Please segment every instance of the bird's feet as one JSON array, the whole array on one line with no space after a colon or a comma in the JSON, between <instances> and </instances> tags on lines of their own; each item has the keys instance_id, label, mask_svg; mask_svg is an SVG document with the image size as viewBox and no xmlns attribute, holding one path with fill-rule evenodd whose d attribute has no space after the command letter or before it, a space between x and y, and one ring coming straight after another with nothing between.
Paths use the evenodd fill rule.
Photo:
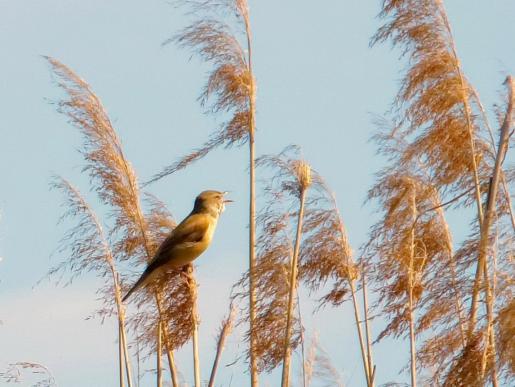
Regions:
<instances>
[{"instance_id":1,"label":"bird's feet","mask_svg":"<svg viewBox=\"0 0 515 387\"><path fill-rule=\"evenodd\" d=\"M195 280L193 276L193 267L191 264L187 264L189 265L184 266L181 271L180 274L181 276L190 287L195 284Z\"/></svg>"}]
</instances>

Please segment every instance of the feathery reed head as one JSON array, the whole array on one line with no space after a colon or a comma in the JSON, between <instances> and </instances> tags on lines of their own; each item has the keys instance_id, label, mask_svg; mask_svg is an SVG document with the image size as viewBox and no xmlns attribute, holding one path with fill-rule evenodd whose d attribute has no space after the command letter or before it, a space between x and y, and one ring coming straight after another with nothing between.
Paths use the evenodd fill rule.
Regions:
<instances>
[{"instance_id":1,"label":"feathery reed head","mask_svg":"<svg viewBox=\"0 0 515 387\"><path fill-rule=\"evenodd\" d=\"M435 184L455 190L470 186L476 169L483 178L484 155L488 147L480 135L481 126L473 111L475 103L473 90L461 70L447 16L441 2L432 0L384 0L380 17L387 20L372 39L372 44L389 40L396 46L401 46L402 54L408 56L409 66L401 82L401 86L396 100L397 128L408 141L400 160L400 164L408 164L414 161L423 160L434 179Z\"/></svg>"},{"instance_id":2,"label":"feathery reed head","mask_svg":"<svg viewBox=\"0 0 515 387\"><path fill-rule=\"evenodd\" d=\"M235 16L237 22L243 23L246 27L246 33L249 34L248 26L249 22L246 0L214 2L202 1L187 2L194 15L201 14L200 19L184 29L178 34L164 43L176 43L179 47L190 49L205 61L213 65L206 84L199 98L201 105L206 108L207 113L217 113L228 114L230 118L201 146L169 166L165 167L163 171L155 175L146 184L152 183L166 176L184 168L207 155L211 151L220 146L230 147L234 145L240 146L246 143L253 134L254 121L255 82L249 65L249 61L237 37L221 16L228 13Z\"/></svg>"},{"instance_id":3,"label":"feathery reed head","mask_svg":"<svg viewBox=\"0 0 515 387\"><path fill-rule=\"evenodd\" d=\"M276 192L277 195L291 195L300 198L301 194L307 190L311 186L317 186L318 176L311 168L308 163L300 158L300 148L294 145L290 145L277 155L266 155L259 157L256 161L256 166L266 169L275 170L274 174L267 190Z\"/></svg>"},{"instance_id":4,"label":"feathery reed head","mask_svg":"<svg viewBox=\"0 0 515 387\"><path fill-rule=\"evenodd\" d=\"M47 58L58 78L58 85L66 92L66 97L58 103L58 111L68 117L71 123L80 130L84 138L84 145L81 151L85 159L86 164L83 170L89 173L92 185L102 202L112 208L111 214L114 224L111 234L115 240L114 247L114 253L121 259L133 259L144 263L152 258L146 248L145 223L140 206L139 189L135 172L123 153L121 142L109 119L108 115L99 99L93 92L87 83L66 66L54 59Z\"/></svg>"},{"instance_id":5,"label":"feathery reed head","mask_svg":"<svg viewBox=\"0 0 515 387\"><path fill-rule=\"evenodd\" d=\"M302 192L307 190L311 184L312 183L311 176L311 168L308 163L302 160L301 160L296 163L296 164L294 168L299 184L299 188Z\"/></svg>"},{"instance_id":6,"label":"feathery reed head","mask_svg":"<svg viewBox=\"0 0 515 387\"><path fill-rule=\"evenodd\" d=\"M22 371L27 370L33 374L44 378L40 380L33 385L35 387L52 387L57 386L56 381L52 373L49 368L42 364L33 362L23 361L21 362L11 363L5 372L0 372L0 379L2 379L7 383L16 383L16 384L24 382Z\"/></svg>"},{"instance_id":7,"label":"feathery reed head","mask_svg":"<svg viewBox=\"0 0 515 387\"><path fill-rule=\"evenodd\" d=\"M110 206L113 226L109 233L110 241L113 245L113 256L121 260L130 260L131 264L145 263L151 260L158 246L176 224L162 202L149 195L150 212L146 217L141 207L139 188L135 172L123 153L121 142L113 127L103 106L88 84L67 67L55 59L47 58L57 76L59 85L67 95L58 105L59 112L65 114L84 136L84 146L82 152L86 161L85 171L89 173L93 187L104 204ZM135 298L141 312L129 318L129 325L136 330L143 329L146 333L154 331L157 323L161 318L167 326L169 333L170 349L183 345L191 337L191 314L192 302L189 288L180 277L179 273L170 276L167 281ZM153 307L157 291L165 294L162 307L167 312L162 317ZM151 348L155 348L155 335L146 337L146 342ZM85 244L81 242L78 249L73 250L82 255L90 250L80 247ZM82 235L85 226L81 223L78 235ZM89 236L86 241L94 240ZM76 202L78 197L72 195Z\"/></svg>"},{"instance_id":8,"label":"feathery reed head","mask_svg":"<svg viewBox=\"0 0 515 387\"><path fill-rule=\"evenodd\" d=\"M68 218L76 219L76 225L67 231L61 240L57 251L60 253L65 253L69 256L63 262L49 271L47 276L59 275L62 277L66 271L70 272L68 283L72 282L74 278L86 272L95 271L99 276L104 277L109 274L113 264L113 257L111 249L103 230L102 225L91 207L86 201L78 189L67 180L61 177L55 176L51 182L51 188L60 190L63 194L65 198L63 205L66 209L59 222L61 222Z\"/></svg>"}]
</instances>

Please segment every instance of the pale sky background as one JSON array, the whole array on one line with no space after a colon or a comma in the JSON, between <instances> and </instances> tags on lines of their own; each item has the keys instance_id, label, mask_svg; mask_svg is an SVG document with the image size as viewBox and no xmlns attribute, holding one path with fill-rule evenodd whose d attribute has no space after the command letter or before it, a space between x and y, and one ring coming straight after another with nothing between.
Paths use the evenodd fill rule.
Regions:
<instances>
[{"instance_id":1,"label":"pale sky background","mask_svg":"<svg viewBox=\"0 0 515 387\"><path fill-rule=\"evenodd\" d=\"M103 102L123 143L126 154L143 181L205 140L218 123L213 117L204 116L196 100L204 83L207 67L174 46L161 47L161 43L186 24L182 13L164 0L135 1L131 0L0 0L0 258L0 372L12 361L36 361L50 367L60 387L116 386L117 377L115 320L85 320L98 305L94 292L99 283L92 274L79 279L69 288L56 287L48 281L34 288L35 283L64 256L50 257L66 228L56 226L60 211L61 194L48 189L51 174L61 174L87 192L87 178L81 174L80 135L48 102L61 96L41 55L50 55L72 68L91 85ZM258 84L256 153L276 153L292 143L302 146L305 157L335 189L354 251L366 240L368 230L375 218L373 207L362 206L366 193L383 161L375 155L374 145L368 141L374 130L370 113L384 113L392 102L405 61L387 46L368 47L369 39L378 27L379 1L263 1L249 0L254 38L255 72ZM178 220L190 212L195 194L206 188L230 190L236 203L223 214L212 248L198 260L202 378L207 380L211 368L216 330L225 311L230 288L247 266L247 147L226 151L220 149L188 169L152 185L149 190L165 202ZM458 0L446 2L463 67L488 108L497 101L506 73L515 74L515 0ZM364 386L360 358L350 304L340 308L324 310L314 316L305 312L309 336L316 328L322 342L347 386ZM407 381L408 374L398 372L408 360L407 342L386 340L374 348L378 384L394 381ZM244 348L237 334L230 338L216 385L246 386L249 380L242 362L225 369ZM190 344L177 354L178 367L187 382L192 383ZM467 219L453 218L452 223L458 235L467 231ZM278 386L278 374L262 375L263 386ZM148 374L143 385L153 385L154 377ZM379 320L372 330L376 333L383 327Z\"/></svg>"}]
</instances>

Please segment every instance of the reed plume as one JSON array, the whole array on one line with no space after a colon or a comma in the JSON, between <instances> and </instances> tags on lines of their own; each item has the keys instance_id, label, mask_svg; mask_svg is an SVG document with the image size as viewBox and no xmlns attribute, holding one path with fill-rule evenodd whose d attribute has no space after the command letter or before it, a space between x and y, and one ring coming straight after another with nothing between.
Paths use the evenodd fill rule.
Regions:
<instances>
[{"instance_id":1,"label":"reed plume","mask_svg":"<svg viewBox=\"0 0 515 387\"><path fill-rule=\"evenodd\" d=\"M359 272L352 260L352 255L342 219L337 209L334 197L319 175L299 158L299 148L291 146L276 156L263 156L258 159L257 164L263 171L270 170L273 174L265 179L267 183L264 188L266 205L260 212L258 218L259 234L257 246L258 250L255 280L257 293L255 333L256 337L256 353L259 371L271 372L288 355L279 343L288 343L287 322L289 313L290 289L296 290L297 273L292 277L291 268L298 266L298 276L314 293L329 281L333 287L321 297L320 305L328 304L341 305L350 289L352 296L367 382L371 382L368 373L368 353L362 332L356 284ZM301 328L293 313L290 315L292 331L290 335L289 350L294 350L301 342ZM300 216L300 200L305 192L304 216ZM238 285L244 289L247 284L249 275L247 272ZM292 238L293 228L298 228L300 219L302 219L301 230ZM294 238L298 243L297 250L292 242ZM298 264L293 265L292 261L297 256ZM286 365L284 374L288 374Z\"/></svg>"},{"instance_id":2,"label":"reed plume","mask_svg":"<svg viewBox=\"0 0 515 387\"><path fill-rule=\"evenodd\" d=\"M174 43L181 48L190 49L202 59L213 66L208 76L208 80L199 97L200 105L206 109L206 113L227 115L229 118L202 146L165 168L147 183L151 183L182 169L204 157L215 148L222 146L229 147L243 145L253 139L254 121L253 102L255 98L255 89L251 66L250 52L245 53L244 49L237 35L233 33L229 24L231 20L238 27L245 25L245 38L250 39L248 7L245 0L226 0L220 1L208 0L179 2L187 5L193 15L199 19L162 44Z\"/></svg>"},{"instance_id":3,"label":"reed plume","mask_svg":"<svg viewBox=\"0 0 515 387\"><path fill-rule=\"evenodd\" d=\"M56 387L57 383L52 373L48 367L42 364L28 361L23 361L21 362L11 363L5 372L0 372L0 377L7 383L20 383L24 382L23 375L22 371L26 370L30 371L34 375L45 377L31 386L36 387Z\"/></svg>"},{"instance_id":4,"label":"reed plume","mask_svg":"<svg viewBox=\"0 0 515 387\"><path fill-rule=\"evenodd\" d=\"M373 44L390 40L396 45L401 46L403 55L407 55L411 63L402 81L396 104L399 114L398 130L402 136L411 139L400 160L405 163L420 157L426 159L427 169L434 178L434 184L442 190L449 188L452 193L473 186L478 216L478 224L482 224L482 193L485 174L480 175L480 170L483 166L487 146L479 136L479 126L473 114L470 100L473 98L473 89L466 79L461 69L449 23L442 2L438 0L424 0L420 2L411 0L392 0L383 2L381 17L388 20L377 32L372 40Z\"/></svg>"},{"instance_id":5,"label":"reed plume","mask_svg":"<svg viewBox=\"0 0 515 387\"><path fill-rule=\"evenodd\" d=\"M255 318L253 331L255 340L254 353L258 372L269 372L276 368L284 358L285 343L294 350L300 342L300 333L297 320L293 313L289 314L289 297L291 285L292 261L294 250L290 235L290 219L292 215L290 207L292 198L299 198L302 186L307 188L310 183L309 170L304 167L300 160L290 159L291 153L296 153L296 148L288 148L277 156L262 156L257 161L257 165L264 170L273 171L273 176L269 179L264 191L267 205L260 210L257 220L258 231L256 265L253 274L247 272L235 286L236 292L232 298L242 298L245 294L238 289L247 289L249 282L253 279L256 291ZM290 332L288 342L285 337L289 318L290 318ZM250 313L244 313L244 321L248 321ZM247 334L247 340L251 341L251 330ZM246 353L249 359L252 354Z\"/></svg>"},{"instance_id":6,"label":"reed plume","mask_svg":"<svg viewBox=\"0 0 515 387\"><path fill-rule=\"evenodd\" d=\"M84 145L81 151L86 163L83 170L89 174L92 187L102 202L110 208L112 224L109 234L113 244L113 253L120 261L129 261L134 265L149 262L152 258L158 242L153 240L148 224L141 207L139 189L135 172L123 153L121 142L115 131L103 106L88 84L67 67L55 59L47 58L56 76L58 85L65 93L67 97L58 103L58 111L67 116L71 124L79 129L84 139ZM166 343L171 342L167 337L167 326L175 323L162 319L162 309L168 309L168 305L161 300L160 291L154 289L154 300L157 306L159 323L163 324L162 331ZM176 374L174 370L172 348L168 346L167 351L171 375ZM171 285L171 291L188 291L184 287ZM173 294L179 299L189 298L187 294ZM191 334L191 329L189 329L187 335ZM155 339L160 341L160 336Z\"/></svg>"},{"instance_id":7,"label":"reed plume","mask_svg":"<svg viewBox=\"0 0 515 387\"><path fill-rule=\"evenodd\" d=\"M398 115L398 124L396 130L402 136L410 140L400 161L406 163L421 157L427 159L427 166L434 178L434 182L437 186L457 189L475 187L475 198L480 212L481 200L480 163L487 148L479 133L480 127L473 115L471 106L472 90L461 69L452 34L442 2L438 0L385 0L379 17L388 20L377 32L372 39L372 44L390 40L396 46L401 46L402 55L409 58L409 66L401 82L401 86L394 106Z\"/></svg>"},{"instance_id":8,"label":"reed plume","mask_svg":"<svg viewBox=\"0 0 515 387\"><path fill-rule=\"evenodd\" d=\"M60 243L58 252L67 255L67 259L58 265L50 269L48 276L59 276L63 278L67 275L69 284L75 278L87 272L93 272L101 278L108 279L106 286L100 289L104 305L97 313L103 318L116 313L118 321L119 340L120 386L124 385L124 372L126 374L129 387L132 386L132 373L126 333L125 310L121 300L121 293L120 278L110 245L104 233L102 225L92 209L81 194L78 189L65 179L56 177L51 184L52 188L62 191L65 197L63 206L67 209L61 218L61 222L68 218L77 219L77 224L66 232Z\"/></svg>"},{"instance_id":9,"label":"reed plume","mask_svg":"<svg viewBox=\"0 0 515 387\"><path fill-rule=\"evenodd\" d=\"M475 277L466 291L472 295L469 326L467 336L474 335L473 347L467 346L452 362L452 372L449 372L449 380L454 381L455 376L467 381L476 376L475 384L482 385L489 381L495 386L505 383L510 384L513 378L513 374L505 360L507 355L505 346L498 344L503 328L501 321L502 312L508 308L513 297L513 282L508 279L513 269L512 261L514 236L510 198L500 189L503 178L507 188L513 181L512 169L502 170L501 166L506 154L512 120L513 102L510 82L508 77L508 96L503 113L499 113L501 126L497 150L493 156L495 161L488 187L488 193L484 207L484 220L481 227L474 227L473 232L456 253L457 261L465 264L459 271L469 270L473 264L480 262L480 266L476 266ZM467 358L477 353L483 354L478 357L479 367L468 370L465 365L473 365ZM486 312L476 318L474 306L481 301L485 306Z\"/></svg>"},{"instance_id":10,"label":"reed plume","mask_svg":"<svg viewBox=\"0 0 515 387\"><path fill-rule=\"evenodd\" d=\"M509 147L510 130L513 123L513 113L515 97L515 86L511 77L509 77L505 80L508 87L508 100L506 104L506 113L500 131L500 137L498 145L498 149L495 156L495 163L489 183L489 186L484 213L484 217L480 228L479 249L477 265L471 303L470 324L469 332L474 329L475 318L477 301L481 280L483 280L487 314L488 321L486 330L489 342L488 346L485 346L481 363L481 367L480 382L484 380L487 366L488 356L488 351L495 364L496 354L494 332L494 295L490 284L495 284L495 268L492 279L489 278L489 272L486 259L490 245L490 228L496 216L498 200L499 187L502 175L502 165ZM496 387L497 383L497 375L494 363L492 375L492 382Z\"/></svg>"},{"instance_id":11,"label":"reed plume","mask_svg":"<svg viewBox=\"0 0 515 387\"><path fill-rule=\"evenodd\" d=\"M293 248L290 237L289 216L281 212L275 207L283 198L274 195L274 199L269 201L267 206L261 209L257 218L258 229L256 265L253 273L256 293L255 316L253 332L255 341L254 354L258 372L270 372L280 364L283 358L284 340L286 325L286 314L288 301L290 262L293 252ZM247 272L235 286L236 291L233 297L240 299L246 298L250 274ZM295 321L295 328L291 338L290 344L295 349L300 342L300 335ZM249 316L248 309L243 312L243 321L248 322ZM249 329L246 336L247 341L251 340L251 334ZM250 347L246 357L250 360Z\"/></svg>"},{"instance_id":12,"label":"reed plume","mask_svg":"<svg viewBox=\"0 0 515 387\"><path fill-rule=\"evenodd\" d=\"M199 19L163 44L176 43L179 47L190 48L205 61L212 64L213 68L209 74L207 82L199 98L202 106L210 113L219 113L230 118L201 146L169 166L151 178L150 183L186 167L190 164L204 157L215 148L222 146L228 147L249 144L249 271L253 273L255 264L255 145L255 110L256 88L252 63L252 35L247 0L194 0L178 2L189 6L190 13ZM256 360L254 354L255 340L252 333L255 319L255 287L252 274L249 283L250 325L251 329L250 349L250 363L251 383L253 387L258 385ZM243 28L239 34L234 34L225 19L232 19L233 25Z\"/></svg>"},{"instance_id":13,"label":"reed plume","mask_svg":"<svg viewBox=\"0 0 515 387\"><path fill-rule=\"evenodd\" d=\"M288 282L287 298L284 333L282 352L282 357L283 365L281 386L290 386L291 348L297 346L300 338L295 340L293 346L291 343L291 338L295 323L294 308L295 310L294 301L296 298L298 270L298 262L300 246L302 237L302 228L304 217L305 204L307 191L312 183L312 177L311 168L305 161L297 159L290 158L288 154L291 149L295 150L295 148L288 148L277 156L266 156L260 157L257 161L258 166L273 168L276 172L272 180L270 189L273 190L273 185L276 184L280 187L276 192L299 202L291 205L297 207L295 225L296 223L295 241L287 272Z\"/></svg>"},{"instance_id":14,"label":"reed plume","mask_svg":"<svg viewBox=\"0 0 515 387\"><path fill-rule=\"evenodd\" d=\"M444 216L438 191L430 178L421 171L419 162L412 164L409 169L400 167L395 157L395 149L398 157L402 157L402 144L396 139L385 140L380 149L389 153L393 167L387 168L379 173L376 184L369 192L368 199L377 201L384 216L373 226L365 257L365 263L377 285L380 302L377 306L390 322L380 334L378 340L390 335L398 336L409 331L410 344L412 385L416 384L417 359L416 336L429 329L433 335L440 330L447 334L444 346L437 347L434 342L443 343L433 336L423 346L423 353L417 357L426 366L441 365L442 356L448 360L454 356L465 344L464 322L462 312L462 290L464 279L458 278L450 231Z\"/></svg>"},{"instance_id":15,"label":"reed plume","mask_svg":"<svg viewBox=\"0 0 515 387\"><path fill-rule=\"evenodd\" d=\"M358 283L361 274L358 266L354 263L351 249L342 217L338 209L335 196L321 177L317 176L312 195L307 202L303 231L305 235L301 246L299 259L300 267L300 276L312 292L317 292L329 282L330 286L328 291L322 295L319 301L319 306L329 305L339 306L350 296L353 306L354 316L367 386L373 386L373 368L371 350L371 345L365 342L365 336L363 332L361 314L358 299ZM368 329L368 319L364 323Z\"/></svg>"},{"instance_id":16,"label":"reed plume","mask_svg":"<svg viewBox=\"0 0 515 387\"><path fill-rule=\"evenodd\" d=\"M321 345L318 333L315 333L310 339L307 351L308 355L306 359L306 367L307 373L304 386L309 387L312 381L322 383L326 386L335 386L342 387L346 384L343 383L341 375L332 363L331 359Z\"/></svg>"},{"instance_id":17,"label":"reed plume","mask_svg":"<svg viewBox=\"0 0 515 387\"><path fill-rule=\"evenodd\" d=\"M473 347L482 347L483 354L479 376L483 378L487 369L487 353L495 359L494 318L494 303L495 295L492 289L496 276L495 270L487 262L487 251L493 238L488 237L492 213L487 215L489 205L501 211L499 216L504 217L505 210L511 219L512 231L515 225L506 176L498 164L500 150L506 140L499 140L500 147L496 151L494 136L478 94L466 78L460 64L449 21L442 0L388 0L383 2L381 16L386 22L371 39L373 44L389 40L396 46L401 47L403 56L407 56L410 61L395 103L397 124L393 134L404 137L407 143L399 159L400 164L405 168L418 160L423 160L423 169L440 195L453 195L456 203L468 206L474 201L477 209L477 221L473 229L475 240L471 237L457 250L456 257L462 261L457 263L466 274L470 273L472 265L476 266L473 287L460 289L464 297L470 293L470 308L465 338L459 340L463 356L467 356L468 341L474 340ZM494 361L490 377L493 384L498 385ZM503 197L492 198L491 189L497 190L498 185ZM436 336L427 349L442 341ZM477 336L478 331L487 332L488 339ZM478 308L483 305L482 314L478 316ZM485 303L480 304L481 292ZM484 325L483 318L490 322ZM463 332L463 322L459 328ZM489 135L489 144L485 139ZM450 362L444 362L448 368Z\"/></svg>"}]
</instances>

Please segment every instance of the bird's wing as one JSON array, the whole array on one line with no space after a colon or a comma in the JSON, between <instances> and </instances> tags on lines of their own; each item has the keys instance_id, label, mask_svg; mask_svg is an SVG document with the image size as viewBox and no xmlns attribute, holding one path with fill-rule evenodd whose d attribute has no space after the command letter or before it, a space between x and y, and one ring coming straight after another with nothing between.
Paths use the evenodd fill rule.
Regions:
<instances>
[{"instance_id":1,"label":"bird's wing","mask_svg":"<svg viewBox=\"0 0 515 387\"><path fill-rule=\"evenodd\" d=\"M194 244L200 242L208 230L210 224L208 219L204 216L194 214L189 216L179 224L163 242L160 246L153 259L149 264L148 269L151 271L165 263L171 258L170 254L173 249L179 246L185 247L190 244Z\"/></svg>"},{"instance_id":2,"label":"bird's wing","mask_svg":"<svg viewBox=\"0 0 515 387\"><path fill-rule=\"evenodd\" d=\"M162 243L151 261L139 279L136 283L125 296L123 302L135 291L146 283L151 278L151 274L158 268L174 259L174 250L186 249L199 243L204 237L209 228L210 224L209 219L198 214L194 214L189 216L180 223Z\"/></svg>"}]
</instances>

